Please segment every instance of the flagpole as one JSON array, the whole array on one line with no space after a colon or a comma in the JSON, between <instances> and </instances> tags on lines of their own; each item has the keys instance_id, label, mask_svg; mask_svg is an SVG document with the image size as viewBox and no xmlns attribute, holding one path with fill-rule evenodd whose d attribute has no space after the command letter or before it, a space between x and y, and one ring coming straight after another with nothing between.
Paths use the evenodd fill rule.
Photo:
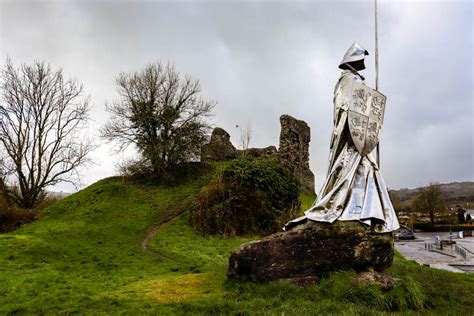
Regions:
<instances>
[{"instance_id":1,"label":"flagpole","mask_svg":"<svg viewBox=\"0 0 474 316\"><path fill-rule=\"evenodd\" d=\"M374 0L374 8L375 28L375 64L376 78L375 87L378 92L379 89L379 64L378 37L378 31L377 10L377 0ZM378 143L377 144L377 163L380 168L380 145L379 147L380 142Z\"/></svg>"},{"instance_id":2,"label":"flagpole","mask_svg":"<svg viewBox=\"0 0 474 316\"><path fill-rule=\"evenodd\" d=\"M377 0L374 0L375 4L375 49L375 60L376 80L376 85L375 85L377 92L379 88L379 63L378 58L379 60L378 41L378 32L377 5Z\"/></svg>"}]
</instances>

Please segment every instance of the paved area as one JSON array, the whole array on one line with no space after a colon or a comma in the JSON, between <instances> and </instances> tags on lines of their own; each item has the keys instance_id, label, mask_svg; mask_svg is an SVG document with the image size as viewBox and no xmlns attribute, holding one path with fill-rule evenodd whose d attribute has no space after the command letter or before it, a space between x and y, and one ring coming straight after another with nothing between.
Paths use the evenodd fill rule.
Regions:
<instances>
[{"instance_id":1,"label":"paved area","mask_svg":"<svg viewBox=\"0 0 474 316\"><path fill-rule=\"evenodd\" d=\"M430 244L434 244L436 236L440 236L442 240L450 240L450 232L439 232L433 233L415 233L416 239L414 240L395 241L395 247L402 255L408 259L414 260L420 264L429 266L433 268L443 269L454 272L474 273L474 237L467 237L459 240L456 233L451 234L451 239L466 252L466 258L465 258L455 250L455 246L453 245L444 246L442 250L437 246L433 245L433 250L429 250L425 249L425 244Z\"/></svg>"}]
</instances>

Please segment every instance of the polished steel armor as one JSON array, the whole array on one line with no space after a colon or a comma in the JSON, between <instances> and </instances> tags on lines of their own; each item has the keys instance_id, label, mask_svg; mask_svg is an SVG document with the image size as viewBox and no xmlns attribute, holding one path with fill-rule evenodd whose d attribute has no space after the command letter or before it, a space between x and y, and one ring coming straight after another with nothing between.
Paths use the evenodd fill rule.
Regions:
<instances>
[{"instance_id":1,"label":"polished steel armor","mask_svg":"<svg viewBox=\"0 0 474 316\"><path fill-rule=\"evenodd\" d=\"M360 221L380 233L390 232L399 228L399 224L391 202L382 176L376 161L371 152L378 141L382 125L386 98L378 92L366 86L363 82L360 75L350 70L344 70L336 86L334 94L334 128L331 139L328 174L318 197L310 209L306 211L304 216L289 222L284 229L288 229L308 219L316 221L332 223L336 220L347 221Z\"/></svg>"},{"instance_id":2,"label":"polished steel armor","mask_svg":"<svg viewBox=\"0 0 474 316\"><path fill-rule=\"evenodd\" d=\"M344 56L339 66L340 67L345 64L352 62L363 60L368 53L369 55L368 51L359 44L356 42L354 42L347 51Z\"/></svg>"}]
</instances>

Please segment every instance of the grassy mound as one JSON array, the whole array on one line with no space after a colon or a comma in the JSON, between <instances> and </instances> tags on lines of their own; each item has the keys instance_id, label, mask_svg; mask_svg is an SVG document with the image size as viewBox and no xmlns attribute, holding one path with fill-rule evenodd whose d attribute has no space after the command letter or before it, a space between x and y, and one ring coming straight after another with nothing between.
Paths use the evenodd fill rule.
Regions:
<instances>
[{"instance_id":1,"label":"grassy mound","mask_svg":"<svg viewBox=\"0 0 474 316\"><path fill-rule=\"evenodd\" d=\"M240 238L226 239L203 237L187 225L187 213L182 214L161 227L148 244L153 253L147 253L139 246L152 225L165 221L176 204L199 191L211 178L209 174L176 187L155 187L134 185L115 178L103 180L49 207L44 217L13 232L0 235L0 314L119 314L262 314L269 315L346 314L362 314L373 315L396 312L415 314L420 311L436 314L461 314L474 309L472 294L474 290L474 276L441 271L423 267L397 256L394 265L388 272L401 280L395 288L385 292L376 286L358 283L353 272L332 273L319 285L303 289L281 282L262 284L231 282L225 276L228 255L238 245L249 240ZM311 197L301 197L306 207L311 202Z\"/></svg>"}]
</instances>

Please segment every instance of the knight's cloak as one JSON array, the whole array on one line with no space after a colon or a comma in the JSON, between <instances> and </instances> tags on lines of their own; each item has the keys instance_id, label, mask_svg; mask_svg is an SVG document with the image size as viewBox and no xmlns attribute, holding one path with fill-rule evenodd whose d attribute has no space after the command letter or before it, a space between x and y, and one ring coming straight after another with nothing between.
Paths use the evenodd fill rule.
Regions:
<instances>
[{"instance_id":1,"label":"knight's cloak","mask_svg":"<svg viewBox=\"0 0 474 316\"><path fill-rule=\"evenodd\" d=\"M364 155L356 148L350 132L348 120L349 114L349 106L354 96L351 92L354 81L364 84L361 79L350 71L345 69L339 79L334 92L334 128L331 139L328 171L326 179L318 196L311 208L305 211L305 215L290 222L285 226L286 230L308 219L314 221L331 223L337 220L346 221L359 221L381 233L390 232L399 228L399 223L390 199L381 173L372 152Z\"/></svg>"}]
</instances>

